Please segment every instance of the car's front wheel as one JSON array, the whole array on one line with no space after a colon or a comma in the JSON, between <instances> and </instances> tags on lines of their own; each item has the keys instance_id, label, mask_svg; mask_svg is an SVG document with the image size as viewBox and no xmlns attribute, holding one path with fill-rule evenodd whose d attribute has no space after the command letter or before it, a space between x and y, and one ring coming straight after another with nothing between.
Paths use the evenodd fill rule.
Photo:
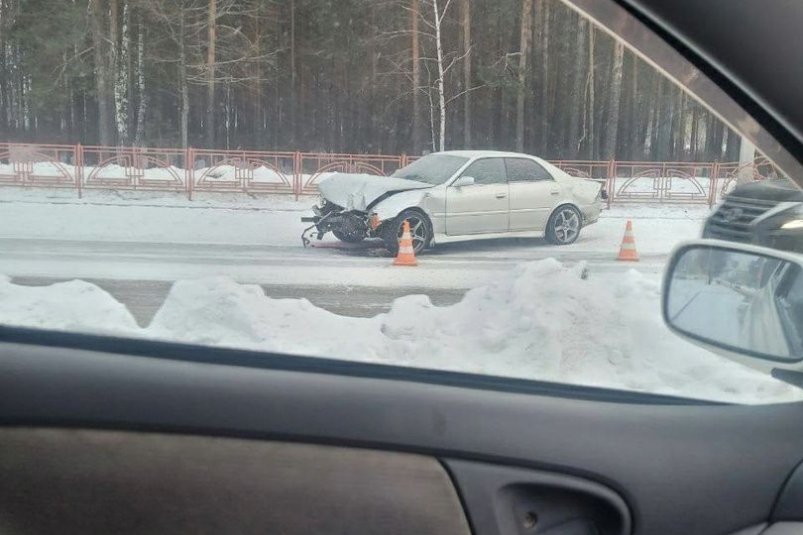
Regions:
<instances>
[{"instance_id":1,"label":"car's front wheel","mask_svg":"<svg viewBox=\"0 0 803 535\"><path fill-rule=\"evenodd\" d=\"M402 212L392 220L385 223L382 228L381 237L385 246L391 253L396 254L398 251L399 243L403 230L403 223L406 219L409 222L414 251L417 255L426 248L432 235L432 225L428 217L420 211L412 209L407 209Z\"/></svg>"},{"instance_id":2,"label":"car's front wheel","mask_svg":"<svg viewBox=\"0 0 803 535\"><path fill-rule=\"evenodd\" d=\"M557 245L567 245L576 241L582 227L582 216L578 209L570 205L566 205L558 208L550 217L545 232L545 236L548 242Z\"/></svg>"}]
</instances>

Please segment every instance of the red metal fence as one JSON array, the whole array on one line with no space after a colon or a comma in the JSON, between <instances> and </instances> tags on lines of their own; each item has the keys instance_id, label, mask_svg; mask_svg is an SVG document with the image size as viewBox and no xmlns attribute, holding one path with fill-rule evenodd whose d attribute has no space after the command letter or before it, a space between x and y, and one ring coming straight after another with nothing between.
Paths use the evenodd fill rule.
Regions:
<instances>
[{"instance_id":1,"label":"red metal fence","mask_svg":"<svg viewBox=\"0 0 803 535\"><path fill-rule=\"evenodd\" d=\"M316 193L318 180L332 172L348 172L387 175L418 157L404 155L389 155L250 151L246 150L219 150L67 145L45 145L0 143L0 186L50 187L75 189L80 197L84 190L95 189L171 191L185 193L191 200L194 192L231 192L291 194L297 196ZM609 195L608 205L615 203L677 203L714 204L741 176L758 180L779 175L778 170L765 159L741 167L736 163L702 162L656 162L556 160L551 163L573 176L591 178L605 183Z\"/></svg>"}]
</instances>

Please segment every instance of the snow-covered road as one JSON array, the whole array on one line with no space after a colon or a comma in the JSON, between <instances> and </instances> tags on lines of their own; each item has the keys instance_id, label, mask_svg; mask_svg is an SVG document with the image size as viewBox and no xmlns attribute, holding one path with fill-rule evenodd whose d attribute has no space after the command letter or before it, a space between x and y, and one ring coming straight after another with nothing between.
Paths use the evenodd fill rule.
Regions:
<instances>
[{"instance_id":1,"label":"snow-covered road","mask_svg":"<svg viewBox=\"0 0 803 535\"><path fill-rule=\"evenodd\" d=\"M392 266L392 260L377 243L368 243L360 247L341 248L338 244L327 243L311 248L280 246L86 241L80 240L18 239L0 238L0 273L12 276L138 280L174 280L207 276L225 275L241 282L294 285L333 285L403 287L467 288L488 282L497 275L522 262L551 258L571 263L585 261L601 272L621 271L635 267L644 272L659 274L666 260L666 254L643 254L640 264L628 264L615 261L616 252L586 251L548 246L541 240L507 240L470 244L451 244L419 257L419 266L414 269L402 269Z\"/></svg>"},{"instance_id":2,"label":"snow-covered road","mask_svg":"<svg viewBox=\"0 0 803 535\"><path fill-rule=\"evenodd\" d=\"M406 270L391 267L390 260L376 244L350 249L329 238L310 249L301 248L300 235L304 227L299 218L307 214L314 199L293 200L285 197L252 198L220 195L188 201L179 195L90 191L83 200L67 192L2 189L0 193L0 273L12 276L168 281L222 274L241 282L296 286L338 285L343 286L438 288L464 289L487 283L519 263L553 257L565 262L588 261L595 270L608 272L633 268L657 276L673 244L682 239L696 237L708 211L706 206L627 206L605 211L600 222L584 229L578 242L568 247L554 247L541 240L512 239L443 245L421 257L418 269ZM637 265L623 265L614 261L627 218L634 220L637 245L643 261Z\"/></svg>"}]
</instances>

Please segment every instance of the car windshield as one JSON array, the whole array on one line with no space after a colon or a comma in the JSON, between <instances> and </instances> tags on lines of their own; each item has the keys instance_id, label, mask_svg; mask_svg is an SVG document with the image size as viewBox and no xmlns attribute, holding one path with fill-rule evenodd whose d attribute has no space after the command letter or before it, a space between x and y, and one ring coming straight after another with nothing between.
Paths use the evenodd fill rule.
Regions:
<instances>
[{"instance_id":1,"label":"car windshield","mask_svg":"<svg viewBox=\"0 0 803 535\"><path fill-rule=\"evenodd\" d=\"M442 184L454 175L454 173L464 165L468 160L468 158L454 155L442 154L431 154L421 158L402 168L394 172L392 176L421 182L425 182L432 185L438 185Z\"/></svg>"},{"instance_id":2,"label":"car windshield","mask_svg":"<svg viewBox=\"0 0 803 535\"><path fill-rule=\"evenodd\" d=\"M210 347L335 360L344 369L361 363L493 377L503 384L550 384L568 396L588 387L623 392L637 400L651 395L752 404L803 400L803 390L674 334L662 318L662 277L677 243L703 237L800 254L803 250L803 205L798 175L752 118L729 116L739 105L700 100L724 92L662 41L656 49L587 16L594 2L539 0L286 0L1 0L0 5L0 325ZM801 317L798 299L785 304L788 317ZM441 185L459 172L465 179L438 189ZM701 326L713 318L691 318Z\"/></svg>"}]
</instances>

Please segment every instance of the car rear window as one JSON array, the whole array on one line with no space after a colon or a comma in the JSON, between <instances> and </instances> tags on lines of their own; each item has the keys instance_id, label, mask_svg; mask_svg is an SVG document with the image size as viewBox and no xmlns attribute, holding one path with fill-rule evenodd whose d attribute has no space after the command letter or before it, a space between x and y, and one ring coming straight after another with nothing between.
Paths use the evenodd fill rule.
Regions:
<instances>
[{"instance_id":1,"label":"car rear window","mask_svg":"<svg viewBox=\"0 0 803 535\"><path fill-rule=\"evenodd\" d=\"M553 180L553 177L540 165L536 162L532 160L521 158L506 158L505 163L508 180L511 182L530 181Z\"/></svg>"}]
</instances>

